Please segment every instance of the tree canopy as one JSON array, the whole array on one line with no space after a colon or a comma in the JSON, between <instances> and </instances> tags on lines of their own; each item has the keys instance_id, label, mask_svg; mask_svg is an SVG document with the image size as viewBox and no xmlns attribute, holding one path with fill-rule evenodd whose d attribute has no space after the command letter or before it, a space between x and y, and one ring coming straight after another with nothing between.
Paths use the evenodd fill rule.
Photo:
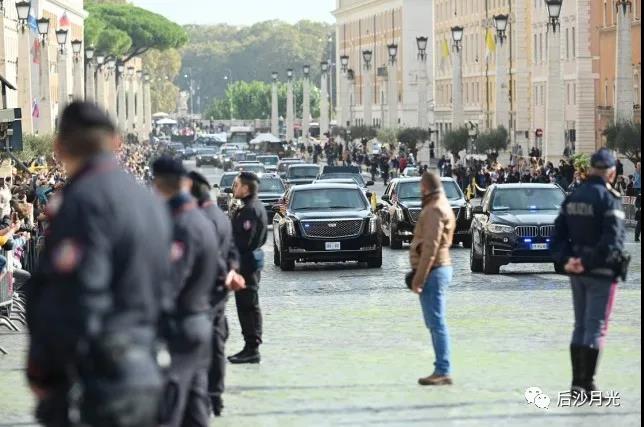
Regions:
<instances>
[{"instance_id":1,"label":"tree canopy","mask_svg":"<svg viewBox=\"0 0 644 427\"><path fill-rule=\"evenodd\" d=\"M119 57L123 57L125 61L145 53L151 49L165 50L171 48L179 48L187 42L187 34L180 26L160 15L121 1L94 1L87 2L85 9L90 13L85 22L85 40L87 45L93 44L97 50Z\"/></svg>"},{"instance_id":2,"label":"tree canopy","mask_svg":"<svg viewBox=\"0 0 644 427\"><path fill-rule=\"evenodd\" d=\"M256 81L271 83L271 71L278 71L280 80L284 81L287 68L293 68L296 76L302 76L302 66L307 64L311 66L311 80L315 86L319 85L320 61L329 57L328 48L328 35L334 31L330 24L307 21L301 21L293 25L280 21L263 21L250 26L239 27L226 24L210 25L189 25L185 27L191 41L182 49L183 59L183 66L180 78L175 82L185 90L188 90L189 79L194 81L194 85L199 88L202 105L212 105L215 98L224 99L229 82L224 77L234 82L243 81L251 82ZM184 78L187 74L190 79Z\"/></svg>"},{"instance_id":3,"label":"tree canopy","mask_svg":"<svg viewBox=\"0 0 644 427\"><path fill-rule=\"evenodd\" d=\"M631 162L636 163L641 161L641 123L624 122L623 123L613 124L609 126L604 130L603 134L606 138L607 147L618 152L628 158Z\"/></svg>"},{"instance_id":4,"label":"tree canopy","mask_svg":"<svg viewBox=\"0 0 644 427\"><path fill-rule=\"evenodd\" d=\"M462 151L467 149L468 145L469 135L467 127L461 127L445 133L443 140L443 145L449 152L453 154L455 158L459 158L458 154Z\"/></svg>"},{"instance_id":5,"label":"tree canopy","mask_svg":"<svg viewBox=\"0 0 644 427\"><path fill-rule=\"evenodd\" d=\"M483 154L487 154L495 159L499 151L506 150L509 144L509 135L507 130L502 126L500 126L495 129L488 129L479 135L475 142L475 149L477 153Z\"/></svg>"}]
</instances>

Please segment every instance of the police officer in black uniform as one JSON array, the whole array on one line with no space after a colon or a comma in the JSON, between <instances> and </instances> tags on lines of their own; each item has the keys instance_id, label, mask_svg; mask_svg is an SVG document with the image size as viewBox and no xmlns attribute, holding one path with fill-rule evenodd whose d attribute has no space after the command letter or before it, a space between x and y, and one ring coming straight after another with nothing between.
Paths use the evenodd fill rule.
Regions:
<instances>
[{"instance_id":1,"label":"police officer in black uniform","mask_svg":"<svg viewBox=\"0 0 644 427\"><path fill-rule=\"evenodd\" d=\"M236 364L247 363L260 363L259 346L262 342L262 317L260 308L258 291L260 276L264 261L264 256L261 248L267 240L267 217L265 209L257 197L259 182L258 176L251 172L242 172L235 180L233 188L233 195L241 204L231 209L231 218L235 243L240 255L240 273L245 278L246 289L239 291L235 295L238 316L245 342L245 346L241 352L229 357L229 361Z\"/></svg>"},{"instance_id":2,"label":"police officer in black uniform","mask_svg":"<svg viewBox=\"0 0 644 427\"><path fill-rule=\"evenodd\" d=\"M30 385L38 400L37 417L42 424L49 426L67 426L72 425L145 427L156 425L162 381L154 353L157 327L161 308L157 295L168 278L167 261L170 249L170 222L166 211L155 197L121 169L112 153L119 143L115 126L101 110L91 103L74 102L65 109L60 120L55 150L70 177L67 186L50 200L47 209L50 225L39 264L30 284L27 299L27 314L30 336L27 375Z\"/></svg>"},{"instance_id":3,"label":"police officer in black uniform","mask_svg":"<svg viewBox=\"0 0 644 427\"><path fill-rule=\"evenodd\" d=\"M624 222L625 218L620 194L609 185L614 180L616 161L607 149L601 149L591 157L590 177L576 191L565 200L555 224L552 249L555 259L571 276L575 321L575 325L570 348L573 374L572 390L573 396L588 395L596 390L594 378L614 299L618 276L625 277L629 257L624 253L625 229Z\"/></svg>"},{"instance_id":4,"label":"police officer in black uniform","mask_svg":"<svg viewBox=\"0 0 644 427\"><path fill-rule=\"evenodd\" d=\"M167 201L173 220L173 230L170 260L171 276L167 295L174 305L165 328L171 360L166 393L163 401L162 424L172 427L184 426L207 427L209 418L208 383L208 370L210 365L212 330L210 318L212 297L216 286L220 263L219 241L213 224L205 215L189 192L191 184L180 161L167 157L161 157L153 163L154 185L159 194Z\"/></svg>"},{"instance_id":5,"label":"police officer in black uniform","mask_svg":"<svg viewBox=\"0 0 644 427\"><path fill-rule=\"evenodd\" d=\"M208 387L212 409L215 416L220 416L223 409L222 395L224 391L225 368L226 364L225 351L225 343L229 334L228 325L225 313L229 290L237 291L245 288L245 282L242 276L235 271L239 269L239 255L234 244L230 219L216 204L211 198L210 194L211 186L205 177L197 172L191 171L188 176L191 181L191 194L197 201L202 210L215 226L217 232L221 263L215 288L211 296L211 304L213 308L211 315L213 331L212 348L212 360L209 372Z\"/></svg>"}]
</instances>

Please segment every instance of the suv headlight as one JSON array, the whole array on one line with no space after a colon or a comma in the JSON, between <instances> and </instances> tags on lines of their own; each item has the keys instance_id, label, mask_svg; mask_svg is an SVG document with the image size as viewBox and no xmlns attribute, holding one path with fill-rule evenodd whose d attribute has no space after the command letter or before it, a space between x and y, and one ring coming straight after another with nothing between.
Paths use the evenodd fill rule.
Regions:
<instances>
[{"instance_id":1,"label":"suv headlight","mask_svg":"<svg viewBox=\"0 0 644 427\"><path fill-rule=\"evenodd\" d=\"M295 236L296 235L295 224L293 220L289 218L286 218L285 221L285 227L287 235L291 236Z\"/></svg>"},{"instance_id":2,"label":"suv headlight","mask_svg":"<svg viewBox=\"0 0 644 427\"><path fill-rule=\"evenodd\" d=\"M378 226L377 228L378 222L378 218L375 216L374 216L370 218L369 223L369 229L368 227L369 234L376 234L378 230Z\"/></svg>"},{"instance_id":3,"label":"suv headlight","mask_svg":"<svg viewBox=\"0 0 644 427\"><path fill-rule=\"evenodd\" d=\"M466 220L471 220L472 218L472 208L470 204L468 203L466 206Z\"/></svg>"},{"instance_id":4,"label":"suv headlight","mask_svg":"<svg viewBox=\"0 0 644 427\"><path fill-rule=\"evenodd\" d=\"M510 234L514 232L514 227L509 226L505 225L495 224L488 224L487 226L487 230L492 233L499 234Z\"/></svg>"}]
</instances>

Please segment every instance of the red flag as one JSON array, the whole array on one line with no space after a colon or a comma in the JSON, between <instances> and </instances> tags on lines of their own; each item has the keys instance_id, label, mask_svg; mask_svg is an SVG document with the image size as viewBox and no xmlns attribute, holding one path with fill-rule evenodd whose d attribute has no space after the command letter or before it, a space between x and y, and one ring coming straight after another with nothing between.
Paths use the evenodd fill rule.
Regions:
<instances>
[{"instance_id":1,"label":"red flag","mask_svg":"<svg viewBox=\"0 0 644 427\"><path fill-rule=\"evenodd\" d=\"M36 99L34 97L32 105L32 117L37 118L39 118L40 114L40 111L39 106Z\"/></svg>"},{"instance_id":2,"label":"red flag","mask_svg":"<svg viewBox=\"0 0 644 427\"><path fill-rule=\"evenodd\" d=\"M70 21L66 12L66 10L61 17L59 21L59 26L62 27L69 27L70 25Z\"/></svg>"},{"instance_id":3,"label":"red flag","mask_svg":"<svg viewBox=\"0 0 644 427\"><path fill-rule=\"evenodd\" d=\"M36 39L34 40L33 51L33 63L36 64L40 64L41 60L41 45L40 40Z\"/></svg>"}]
</instances>

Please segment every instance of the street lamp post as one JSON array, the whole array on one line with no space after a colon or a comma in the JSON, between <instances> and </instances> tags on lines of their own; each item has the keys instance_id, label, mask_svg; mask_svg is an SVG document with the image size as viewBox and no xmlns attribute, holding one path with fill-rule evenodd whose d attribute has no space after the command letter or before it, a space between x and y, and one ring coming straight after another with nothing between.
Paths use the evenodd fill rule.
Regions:
<instances>
[{"instance_id":1,"label":"street lamp post","mask_svg":"<svg viewBox=\"0 0 644 427\"><path fill-rule=\"evenodd\" d=\"M144 124L142 132L144 140L149 140L149 137L152 132L152 121L151 90L150 85L151 77L149 73L144 73L143 76L143 124Z\"/></svg>"},{"instance_id":2,"label":"street lamp post","mask_svg":"<svg viewBox=\"0 0 644 427\"><path fill-rule=\"evenodd\" d=\"M95 80L96 88L96 104L105 111L105 78L104 73L105 55L102 53L96 53L96 76Z\"/></svg>"},{"instance_id":3,"label":"street lamp post","mask_svg":"<svg viewBox=\"0 0 644 427\"><path fill-rule=\"evenodd\" d=\"M464 124L463 90L462 71L462 53L463 27L459 26L455 26L451 28L453 44L452 53L453 51L453 82L452 105L453 112L452 125L455 130Z\"/></svg>"},{"instance_id":4,"label":"street lamp post","mask_svg":"<svg viewBox=\"0 0 644 427\"><path fill-rule=\"evenodd\" d=\"M17 13L19 33L17 68L18 104L22 111L22 120L21 118L22 131L27 134L33 133L32 108L33 110L32 99L31 68L31 49L29 37L29 31L27 31L27 22L31 8L31 1L20 1L15 4Z\"/></svg>"},{"instance_id":5,"label":"street lamp post","mask_svg":"<svg viewBox=\"0 0 644 427\"><path fill-rule=\"evenodd\" d=\"M328 89L329 69L329 64L327 61L323 61L320 63L321 71L321 82L320 89L321 93L320 98L320 134L323 135L329 131L329 106L330 102Z\"/></svg>"},{"instance_id":6,"label":"street lamp post","mask_svg":"<svg viewBox=\"0 0 644 427\"><path fill-rule=\"evenodd\" d=\"M73 58L73 88L72 92L74 100L81 100L83 97L83 82L84 78L83 73L82 50L83 43L80 39L76 39L71 42Z\"/></svg>"},{"instance_id":7,"label":"street lamp post","mask_svg":"<svg viewBox=\"0 0 644 427\"><path fill-rule=\"evenodd\" d=\"M390 128L394 128L398 126L398 101L399 95L398 84L397 61L398 49L398 45L394 43L387 45L388 55L389 55L388 72L387 74L388 78L388 125Z\"/></svg>"},{"instance_id":8,"label":"street lamp post","mask_svg":"<svg viewBox=\"0 0 644 427\"><path fill-rule=\"evenodd\" d=\"M291 143L294 138L294 111L293 80L293 76L294 74L292 69L287 69L287 108L286 127L287 125L286 134L287 142Z\"/></svg>"},{"instance_id":9,"label":"street lamp post","mask_svg":"<svg viewBox=\"0 0 644 427\"><path fill-rule=\"evenodd\" d=\"M127 93L127 134L131 134L135 133L136 122L135 101L136 92L135 75L135 69L132 65L127 68L127 80L128 84Z\"/></svg>"},{"instance_id":10,"label":"street lamp post","mask_svg":"<svg viewBox=\"0 0 644 427\"><path fill-rule=\"evenodd\" d=\"M37 26L40 37L41 47L41 57L39 69L40 84L39 105L40 114L34 126L40 134L47 135L53 133L53 121L51 95L50 68L50 61L48 41L48 37L50 25L50 20L47 18L41 18L37 20Z\"/></svg>"},{"instance_id":11,"label":"street lamp post","mask_svg":"<svg viewBox=\"0 0 644 427\"><path fill-rule=\"evenodd\" d=\"M303 65L303 78L302 82L303 90L303 102L302 125L302 137L308 140L310 125L310 78L310 65Z\"/></svg>"},{"instance_id":12,"label":"street lamp post","mask_svg":"<svg viewBox=\"0 0 644 427\"><path fill-rule=\"evenodd\" d=\"M118 115L117 108L117 96L118 98L117 89L117 84L116 80L117 76L117 62L116 58L112 57L107 62L107 100L108 112L110 116L113 120L117 120Z\"/></svg>"},{"instance_id":13,"label":"street lamp post","mask_svg":"<svg viewBox=\"0 0 644 427\"><path fill-rule=\"evenodd\" d=\"M136 100L136 131L139 140L143 140L145 136L145 124L144 97L144 75L143 70L139 69L136 73L136 80L135 78L137 95Z\"/></svg>"},{"instance_id":14,"label":"street lamp post","mask_svg":"<svg viewBox=\"0 0 644 427\"><path fill-rule=\"evenodd\" d=\"M60 29L56 30L56 38L59 46L58 59L58 85L59 89L58 110L58 115L60 116L63 110L69 101L68 79L67 64L67 49L66 49L68 34L68 29Z\"/></svg>"},{"instance_id":15,"label":"street lamp post","mask_svg":"<svg viewBox=\"0 0 644 427\"><path fill-rule=\"evenodd\" d=\"M347 93L348 89L347 73L350 60L349 55L340 55L340 72L338 76L337 87L338 92L337 101L338 106L336 119L339 126L345 126L348 116L349 102Z\"/></svg>"},{"instance_id":16,"label":"street lamp post","mask_svg":"<svg viewBox=\"0 0 644 427\"><path fill-rule=\"evenodd\" d=\"M632 2L629 0L618 0L616 6L617 29L616 32L617 41L616 58L616 73L615 88L616 104L614 110L614 119L615 123L629 122L633 120L634 92L632 80L633 79L632 38L631 24L632 22Z\"/></svg>"},{"instance_id":17,"label":"street lamp post","mask_svg":"<svg viewBox=\"0 0 644 427\"><path fill-rule=\"evenodd\" d=\"M279 73L274 70L271 74L272 79L271 96L271 132L274 136L279 137L279 115L278 92L278 86L277 88Z\"/></svg>"},{"instance_id":18,"label":"street lamp post","mask_svg":"<svg viewBox=\"0 0 644 427\"><path fill-rule=\"evenodd\" d=\"M125 74L126 68L123 62L118 62L116 69L117 93L117 119L118 125L122 131L126 131L127 129L126 85Z\"/></svg>"},{"instance_id":19,"label":"street lamp post","mask_svg":"<svg viewBox=\"0 0 644 427\"><path fill-rule=\"evenodd\" d=\"M85 75L85 100L88 102L95 102L96 97L95 76L95 72L93 66L93 62L95 51L94 47L88 46L85 50L85 62L86 66Z\"/></svg>"},{"instance_id":20,"label":"street lamp post","mask_svg":"<svg viewBox=\"0 0 644 427\"><path fill-rule=\"evenodd\" d=\"M420 70L418 76L418 127L423 129L428 127L427 121L428 117L428 103L427 99L428 93L427 59L427 52L428 38L424 36L416 38L417 42L419 65Z\"/></svg>"},{"instance_id":21,"label":"street lamp post","mask_svg":"<svg viewBox=\"0 0 644 427\"><path fill-rule=\"evenodd\" d=\"M367 126L373 126L373 88L371 82L371 65L373 58L373 52L370 50L365 50L362 52L363 64L363 98L362 102L363 106L363 114L364 124Z\"/></svg>"},{"instance_id":22,"label":"street lamp post","mask_svg":"<svg viewBox=\"0 0 644 427\"><path fill-rule=\"evenodd\" d=\"M562 0L545 0L549 16L548 29L548 81L546 109L546 138L543 156L547 162L549 154L553 153L557 156L562 156L565 148L564 99L563 95L564 89L563 85L561 61L560 55L561 43L561 35L558 30L560 26L559 21L559 17L561 12Z\"/></svg>"},{"instance_id":23,"label":"street lamp post","mask_svg":"<svg viewBox=\"0 0 644 427\"><path fill-rule=\"evenodd\" d=\"M355 102L355 73L353 69L349 69L347 72L347 86L348 92L347 96L348 108L348 115L346 124L348 129L354 124L353 110Z\"/></svg>"},{"instance_id":24,"label":"street lamp post","mask_svg":"<svg viewBox=\"0 0 644 427\"><path fill-rule=\"evenodd\" d=\"M494 22L496 30L497 45L496 48L496 114L495 118L496 123L496 127L502 126L507 128L510 135L512 135L512 125L510 117L510 97L508 81L508 61L509 59L505 41L507 37L506 32L509 16L501 14L494 16Z\"/></svg>"}]
</instances>

